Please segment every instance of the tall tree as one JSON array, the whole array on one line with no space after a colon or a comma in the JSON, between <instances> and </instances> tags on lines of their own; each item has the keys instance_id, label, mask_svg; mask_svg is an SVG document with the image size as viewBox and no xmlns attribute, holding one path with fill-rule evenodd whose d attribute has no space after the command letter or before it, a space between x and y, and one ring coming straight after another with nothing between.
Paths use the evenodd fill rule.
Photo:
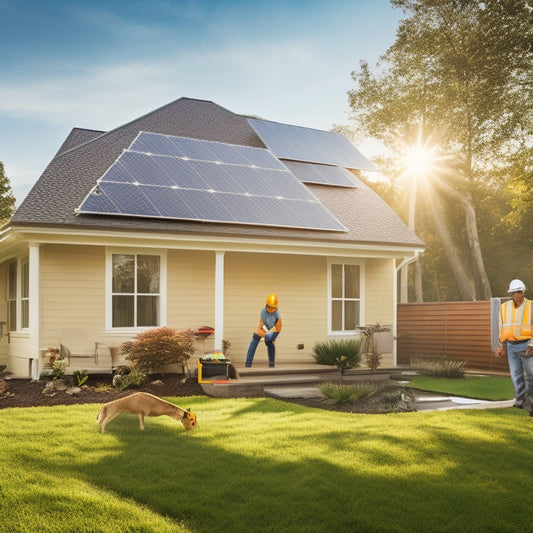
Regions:
<instances>
[{"instance_id":1,"label":"tall tree","mask_svg":"<svg viewBox=\"0 0 533 533\"><path fill-rule=\"evenodd\" d=\"M12 191L10 182L4 170L4 164L0 160L0 226L9 221L14 212L16 200Z\"/></svg>"},{"instance_id":2,"label":"tall tree","mask_svg":"<svg viewBox=\"0 0 533 533\"><path fill-rule=\"evenodd\" d=\"M446 228L438 211L434 211L434 223L439 232L451 267L461 292L461 299L469 300L490 298L491 292L479 240L476 207L480 195L496 189L498 176L506 174L510 158L521 152L531 137L531 123L533 47L533 12L527 0L390 0L393 7L401 8L408 17L400 21L395 42L380 59L375 73L365 61L352 74L356 87L349 93L351 110L362 133L380 140L396 154L401 154L405 147L418 142L444 157L434 168L431 184L433 194L452 199L462 207L466 242L454 243L458 236ZM467 250L468 254L457 252Z\"/></svg>"}]
</instances>

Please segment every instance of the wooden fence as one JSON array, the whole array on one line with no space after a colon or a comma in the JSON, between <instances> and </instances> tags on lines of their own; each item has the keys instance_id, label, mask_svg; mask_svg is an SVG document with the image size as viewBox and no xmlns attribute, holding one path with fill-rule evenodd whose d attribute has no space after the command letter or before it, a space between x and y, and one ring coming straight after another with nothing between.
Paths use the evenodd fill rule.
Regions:
<instances>
[{"instance_id":1,"label":"wooden fence","mask_svg":"<svg viewBox=\"0 0 533 533\"><path fill-rule=\"evenodd\" d=\"M397 364L409 365L412 358L439 358L443 356L451 360L467 360L467 369L476 369L488 371L509 373L507 357L494 358L491 342L491 301L476 301L474 302L457 302L406 304L398 304L397 323Z\"/></svg>"}]
</instances>

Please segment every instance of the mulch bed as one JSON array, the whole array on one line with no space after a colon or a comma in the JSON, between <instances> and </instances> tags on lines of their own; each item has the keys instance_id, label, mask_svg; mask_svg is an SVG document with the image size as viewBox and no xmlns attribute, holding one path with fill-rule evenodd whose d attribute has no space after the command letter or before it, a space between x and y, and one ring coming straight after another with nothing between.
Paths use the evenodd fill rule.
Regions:
<instances>
[{"instance_id":1,"label":"mulch bed","mask_svg":"<svg viewBox=\"0 0 533 533\"><path fill-rule=\"evenodd\" d=\"M184 376L180 374L151 375L141 386L120 391L111 388L113 375L107 374L95 374L89 376L79 395L70 395L65 392L57 392L55 396L50 397L42 393L48 380L33 381L29 379L4 379L8 389L0 395L0 408L42 406L72 405L87 403L105 403L131 394L135 392L147 392L157 396L174 397L179 397L205 395L204 391L194 378L187 379L185 383L181 383Z\"/></svg>"},{"instance_id":2,"label":"mulch bed","mask_svg":"<svg viewBox=\"0 0 533 533\"><path fill-rule=\"evenodd\" d=\"M184 383L182 374L151 375L141 386L120 391L112 388L112 374L91 374L78 395L70 395L63 391L57 393L53 396L48 396L42 393L48 380L33 381L29 379L4 379L8 389L3 392L0 386L0 408L43 406L74 405L88 403L102 404L131 394L135 392L147 392L160 397L172 397L205 396L205 392L194 378L188 378ZM307 407L339 412L372 414L383 411L362 401L349 401L342 403L337 403L333 400L325 398L291 398L283 400Z\"/></svg>"}]
</instances>

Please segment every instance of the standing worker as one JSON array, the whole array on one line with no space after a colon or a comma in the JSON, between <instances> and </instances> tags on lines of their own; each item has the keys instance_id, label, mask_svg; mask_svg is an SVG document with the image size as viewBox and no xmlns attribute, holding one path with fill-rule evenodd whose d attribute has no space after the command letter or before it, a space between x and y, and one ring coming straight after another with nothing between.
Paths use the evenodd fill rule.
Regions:
<instances>
[{"instance_id":1,"label":"standing worker","mask_svg":"<svg viewBox=\"0 0 533 533\"><path fill-rule=\"evenodd\" d=\"M532 417L531 403L527 398L533 399L533 362L532 327L532 301L525 298L524 295L526 288L521 280L515 279L510 282L508 293L511 294L512 299L501 304L499 316L499 339L500 343L496 354L499 358L504 354L503 343L507 346L508 362L516 399L514 406L520 408L526 408Z\"/></svg>"},{"instance_id":2,"label":"standing worker","mask_svg":"<svg viewBox=\"0 0 533 533\"><path fill-rule=\"evenodd\" d=\"M282 329L282 321L278 309L278 300L276 294L270 294L267 298L265 307L261 309L257 329L254 333L248 349L245 366L251 368L256 349L262 337L264 338L267 349L269 363L269 367L275 367L275 346L274 342Z\"/></svg>"}]
</instances>

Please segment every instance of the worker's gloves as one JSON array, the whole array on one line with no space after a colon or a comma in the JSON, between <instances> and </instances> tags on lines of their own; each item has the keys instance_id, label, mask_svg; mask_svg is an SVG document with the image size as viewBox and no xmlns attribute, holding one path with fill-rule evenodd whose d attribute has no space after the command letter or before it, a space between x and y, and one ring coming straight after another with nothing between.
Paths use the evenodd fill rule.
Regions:
<instances>
[{"instance_id":1,"label":"worker's gloves","mask_svg":"<svg viewBox=\"0 0 533 533\"><path fill-rule=\"evenodd\" d=\"M525 351L524 356L526 358L533 356L533 341L530 341L527 346Z\"/></svg>"},{"instance_id":2,"label":"worker's gloves","mask_svg":"<svg viewBox=\"0 0 533 533\"><path fill-rule=\"evenodd\" d=\"M265 341L274 341L276 338L277 337L278 333L274 331L271 331L267 333L265 337Z\"/></svg>"}]
</instances>

